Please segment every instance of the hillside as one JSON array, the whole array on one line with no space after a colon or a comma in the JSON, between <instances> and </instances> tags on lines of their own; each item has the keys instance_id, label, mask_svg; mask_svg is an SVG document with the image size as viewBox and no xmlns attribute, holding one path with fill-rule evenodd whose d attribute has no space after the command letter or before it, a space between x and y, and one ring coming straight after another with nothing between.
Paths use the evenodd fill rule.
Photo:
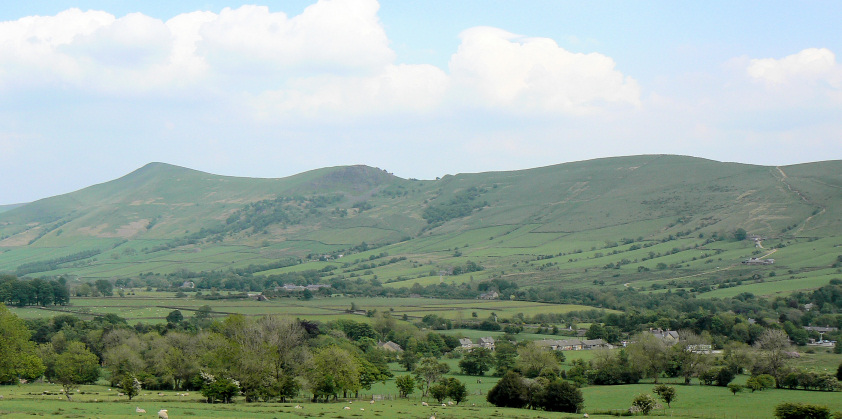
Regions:
<instances>
[{"instance_id":1,"label":"hillside","mask_svg":"<svg viewBox=\"0 0 842 419\"><path fill-rule=\"evenodd\" d=\"M313 269L325 270L322 281L350 278L388 282L390 286L430 285L445 280L456 283L500 277L515 280L522 284L561 283L576 287L599 283L617 287L634 286L651 289L705 287L706 296L746 291L767 294L821 286L840 274L832 266L842 243L842 162L835 161L776 167L719 162L683 156L649 155L590 160L519 171L448 175L434 181L404 180L379 169L363 166L324 168L281 179L257 179L220 176L160 163L149 164L121 178L0 212L0 271L31 276L70 275L85 279L134 277L138 275L251 268L258 276ZM724 287L720 284L777 270L789 274L760 282ZM773 253L776 263L769 266L743 266L741 260ZM734 240L735 230L745 229L750 240ZM365 263L388 253L390 263Z\"/></svg>"}]
</instances>

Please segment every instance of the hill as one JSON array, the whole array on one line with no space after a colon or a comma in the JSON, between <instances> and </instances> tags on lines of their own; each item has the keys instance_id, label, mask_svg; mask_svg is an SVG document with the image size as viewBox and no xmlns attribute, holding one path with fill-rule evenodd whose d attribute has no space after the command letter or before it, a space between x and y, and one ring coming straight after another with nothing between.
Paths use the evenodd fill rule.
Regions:
<instances>
[{"instance_id":1,"label":"hill","mask_svg":"<svg viewBox=\"0 0 842 419\"><path fill-rule=\"evenodd\" d=\"M0 212L0 271L31 276L67 275L83 279L118 278L238 269L262 276L321 269L320 281L347 279L387 282L389 286L431 285L445 280L456 283L505 278L526 286L545 283L587 286L639 287L657 292L669 288L693 289L704 297L748 292L767 294L817 287L840 275L834 266L842 239L842 162L833 161L778 167L757 166L670 155L644 155L577 162L519 171L448 175L436 180L401 179L382 170L364 166L324 168L281 179L257 179L220 176L161 163L151 163L119 179ZM743 259L774 254L774 265L743 265ZM758 275L765 279L761 282L741 283ZM776 270L787 275L767 277Z\"/></svg>"}]
</instances>

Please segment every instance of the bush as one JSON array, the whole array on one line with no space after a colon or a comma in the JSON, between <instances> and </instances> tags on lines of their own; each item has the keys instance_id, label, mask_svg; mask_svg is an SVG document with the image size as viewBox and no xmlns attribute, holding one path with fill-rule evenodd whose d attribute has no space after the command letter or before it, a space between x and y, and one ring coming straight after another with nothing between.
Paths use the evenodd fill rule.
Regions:
<instances>
[{"instance_id":1,"label":"bush","mask_svg":"<svg viewBox=\"0 0 842 419\"><path fill-rule=\"evenodd\" d=\"M584 400L580 389L570 382L559 380L555 380L546 385L538 400L538 406L547 411L576 413L581 410L584 404Z\"/></svg>"},{"instance_id":2,"label":"bush","mask_svg":"<svg viewBox=\"0 0 842 419\"><path fill-rule=\"evenodd\" d=\"M741 392L743 388L740 384L732 383L727 386L731 392L735 395L740 392Z\"/></svg>"},{"instance_id":3,"label":"bush","mask_svg":"<svg viewBox=\"0 0 842 419\"><path fill-rule=\"evenodd\" d=\"M525 398L526 387L521 376L514 372L510 371L504 375L492 389L487 393L487 401L499 407L506 407L521 408L526 405L526 396Z\"/></svg>"},{"instance_id":4,"label":"bush","mask_svg":"<svg viewBox=\"0 0 842 419\"><path fill-rule=\"evenodd\" d=\"M826 406L813 405L802 403L795 403L785 402L776 406L775 411L775 417L779 419L831 419L831 414L829 410Z\"/></svg>"},{"instance_id":5,"label":"bush","mask_svg":"<svg viewBox=\"0 0 842 419\"><path fill-rule=\"evenodd\" d=\"M756 391L775 387L775 379L770 375L766 374L762 374L749 378L746 383L746 387L751 389L752 392Z\"/></svg>"},{"instance_id":6,"label":"bush","mask_svg":"<svg viewBox=\"0 0 842 419\"><path fill-rule=\"evenodd\" d=\"M630 412L635 413L639 412L647 415L655 408L657 404L655 400L651 395L647 394L639 394L634 398Z\"/></svg>"},{"instance_id":7,"label":"bush","mask_svg":"<svg viewBox=\"0 0 842 419\"><path fill-rule=\"evenodd\" d=\"M675 388L662 384L657 385L653 388L653 392L658 395L661 399L668 404L668 407L671 407L671 402L675 400L676 396L677 396Z\"/></svg>"}]
</instances>

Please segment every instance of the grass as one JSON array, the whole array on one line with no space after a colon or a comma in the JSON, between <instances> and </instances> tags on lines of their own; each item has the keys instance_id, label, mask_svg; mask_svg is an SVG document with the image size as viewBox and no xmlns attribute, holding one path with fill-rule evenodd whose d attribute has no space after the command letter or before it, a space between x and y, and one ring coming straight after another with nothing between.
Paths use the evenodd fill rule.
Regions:
<instances>
[{"instance_id":1,"label":"grass","mask_svg":"<svg viewBox=\"0 0 842 419\"><path fill-rule=\"evenodd\" d=\"M244 417L266 418L283 417L331 417L335 418L378 417L389 418L396 417L425 418L434 414L438 417L468 418L485 417L516 418L581 418L581 414L566 414L494 407L485 400L485 396L498 379L494 377L475 377L449 373L468 385L469 398L461 406L422 406L420 396L417 392L406 399L397 399L393 379L373 386L371 390L364 390L361 399L341 399L337 402L313 404L304 397L285 403L244 403L240 397L231 405L205 404L198 392L187 392L187 397L172 391L144 391L130 402L126 398L117 395L118 389L97 385L83 385L70 403L59 392L59 386L43 383L7 386L0 386L0 392L4 397L0 409L5 418L26 418L34 416L124 418L143 416L135 413L136 406L145 409L151 416L160 409L167 409L170 417L217 417L221 418ZM743 392L733 396L727 388L695 385L685 386L672 379L663 382L676 387L677 397L670 408L657 409L648 417L715 418L748 418L771 417L775 405L787 401L826 405L833 411L842 411L842 399L835 393L792 390L766 390L754 393ZM621 412L628 409L634 396L643 393L652 393L653 383L613 386L586 386L582 390L585 401L585 410L592 417L608 417L607 412ZM390 364L396 376L407 374L395 364ZM373 395L380 401L369 403ZM445 360L450 364L456 364L457 360ZM304 409L294 409L298 404Z\"/></svg>"},{"instance_id":2,"label":"grass","mask_svg":"<svg viewBox=\"0 0 842 419\"><path fill-rule=\"evenodd\" d=\"M207 304L218 315L235 313L247 315L269 315L273 314L312 318L316 320L327 321L342 318L350 318L368 322L368 317L346 313L353 305L359 310L389 311L396 319L406 315L413 320L432 313L453 320L459 319L470 320L475 311L480 318L484 319L494 312L500 317L514 317L520 313L528 316L539 313L566 313L572 311L592 310L592 307L576 305L550 304L515 301L457 300L418 298L355 298L339 296L330 298L317 298L307 301L290 298L280 298L267 301L257 301L249 299L221 300L204 300L192 298L177 298L173 292L149 292L137 290L126 290L126 297L74 297L69 306L43 308L27 307L23 308L9 307L12 312L23 318L34 318L49 317L63 312L88 316L96 314L115 314L126 319L131 325L137 322L150 323L162 323L168 313L176 309L181 310L185 316Z\"/></svg>"},{"instance_id":3,"label":"grass","mask_svg":"<svg viewBox=\"0 0 842 419\"><path fill-rule=\"evenodd\" d=\"M756 253L752 242L719 241L698 250L713 233L726 238L738 227L766 237L765 249L777 247L775 270L800 272L792 277L779 275L775 284L717 290L702 296L723 297L744 291L764 295L818 287L834 277L833 271L822 275L805 273L828 268L840 252L842 229L838 222L839 162L792 166L784 188L778 169L675 156L634 156L579 162L522 171L455 175L432 181L402 180L374 168L344 167L322 169L282 179L249 179L218 176L155 163L117 180L0 213L0 271L12 272L21 264L52 259L88 249L101 249L101 255L34 275L71 275L84 279L135 277L143 273L171 274L183 270L201 271L224 270L271 263L281 258L306 258L307 254L345 253L340 262L310 263L259 272L262 276L322 268L330 264L341 266L322 280L349 278L372 255L405 256L408 261L373 268L363 277L396 287L437 284L438 278L428 272L447 271L470 260L484 266L485 271L444 278L450 284L499 278L516 279L522 286L562 284L582 288L599 279L615 287L631 286L642 289L676 280L675 288L696 280L728 279L740 270L729 267ZM203 228L224 228L228 216L252 202L280 197L296 199L316 195L340 197L328 206L304 206L307 218L297 225L273 224L200 238L196 243L152 253L154 247L187 237ZM428 205L443 203L471 186L482 190L480 198L489 203L483 209L431 229L421 216ZM391 244L356 254L348 251L364 242L373 245ZM352 205L365 200L372 208L360 212ZM630 238L641 249L631 250L630 243L608 246ZM602 269L625 259L629 262L618 269ZM768 267L754 267L754 273L768 274ZM674 266L664 270L655 269L658 262ZM702 253L720 251L711 258L701 258ZM337 215L336 208L348 211L344 216ZM649 260L649 251L661 255Z\"/></svg>"}]
</instances>

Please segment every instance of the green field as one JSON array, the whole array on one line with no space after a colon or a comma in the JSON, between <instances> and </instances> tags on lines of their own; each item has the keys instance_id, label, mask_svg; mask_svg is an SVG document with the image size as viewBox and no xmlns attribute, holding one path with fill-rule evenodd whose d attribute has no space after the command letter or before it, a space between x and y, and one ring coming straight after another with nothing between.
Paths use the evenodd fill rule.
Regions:
<instances>
[{"instance_id":1,"label":"green field","mask_svg":"<svg viewBox=\"0 0 842 419\"><path fill-rule=\"evenodd\" d=\"M564 313L589 310L594 308L580 305L548 304L518 301L455 300L420 298L358 298L346 297L318 298L308 301L291 298L280 298L267 301L257 301L249 299L219 300L206 300L191 298L177 298L173 292L150 292L127 290L136 294L123 297L74 297L70 305L63 307L38 308L34 307L8 307L12 312L23 318L35 318L50 317L63 312L85 316L115 314L126 319L130 323L161 323L171 310L181 310L186 317L204 305L211 306L212 315L221 316L229 314L260 315L286 315L325 321L343 318L355 318L366 320L366 316L348 312L353 304L357 310L389 312L397 319L407 315L409 319L418 320L428 314L433 314L452 320L471 320L475 312L479 319L486 319L493 313L502 318L510 318L520 314L530 316L539 313Z\"/></svg>"},{"instance_id":2,"label":"green field","mask_svg":"<svg viewBox=\"0 0 842 419\"><path fill-rule=\"evenodd\" d=\"M700 297L730 297L747 291L756 295L772 295L817 288L842 275L833 265L841 251L840 161L778 168L719 162L682 156L650 155L593 160L519 171L460 174L433 181L403 180L377 169L361 166L325 168L282 179L254 179L225 177L154 163L114 181L14 208L5 208L0 215L0 271L33 277L64 275L82 280L136 278L149 273L168 275L185 271L222 272L266 265L254 273L260 278L334 267L318 276L321 282L363 278L391 288L434 285L440 282L458 285L504 277L525 286L589 287L595 280L614 288L631 287L661 293L665 288L691 290L695 280L713 284ZM774 266L741 266L743 259L766 254L776 259ZM732 240L737 227L762 238L762 249L751 240ZM471 261L484 269L466 274L449 274ZM271 266L280 260L300 260L304 263L282 268ZM64 261L82 251L97 251L97 255ZM764 282L734 281L761 274ZM428 210L438 208L446 215L434 220ZM335 259L329 262L311 262L324 254Z\"/></svg>"},{"instance_id":3,"label":"green field","mask_svg":"<svg viewBox=\"0 0 842 419\"><path fill-rule=\"evenodd\" d=\"M566 414L494 407L485 400L485 395L496 382L495 377L478 377L450 374L467 384L470 395L462 405L442 407L427 399L434 406L424 407L417 392L406 399L399 399L392 378L384 384L379 383L361 394L359 399L341 399L336 402L314 404L304 397L286 403L245 403L240 399L229 405L204 403L198 392L144 391L130 402L117 394L119 390L101 385L83 385L70 402L59 391L59 385L37 383L13 386L0 386L0 392L4 397L0 404L0 415L11 418L27 418L32 416L121 418L154 416L159 409L167 409L170 417L217 417L224 418L247 417L265 418L284 417L332 417L336 418L383 417L426 418L434 414L438 417L468 418L485 417L540 418L579 418L581 414ZM676 387L677 397L670 408L656 409L649 417L714 418L771 418L774 406L782 402L800 402L825 405L833 411L842 411L842 399L836 393L790 390L766 390L754 393L744 392L733 396L727 388L695 385L687 386L669 380L661 381ZM586 411L592 417L614 417L608 414L628 410L634 395L652 392L652 383L612 386L587 386L582 389ZM396 376L404 374L395 363L391 365ZM149 412L145 415L135 413L136 406ZM372 396L378 400L371 405ZM744 381L746 377L738 377L738 381ZM345 411L344 406L353 408Z\"/></svg>"}]
</instances>

